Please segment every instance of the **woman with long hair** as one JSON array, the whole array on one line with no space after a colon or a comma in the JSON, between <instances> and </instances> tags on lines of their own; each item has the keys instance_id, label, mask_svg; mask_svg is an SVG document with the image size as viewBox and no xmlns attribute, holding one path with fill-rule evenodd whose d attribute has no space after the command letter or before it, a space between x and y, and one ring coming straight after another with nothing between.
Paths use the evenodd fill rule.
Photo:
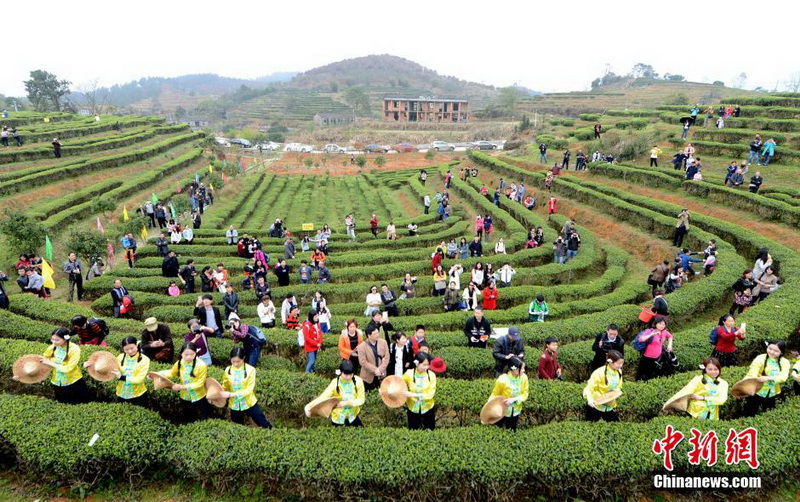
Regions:
<instances>
[{"instance_id":1,"label":"woman with long hair","mask_svg":"<svg viewBox=\"0 0 800 502\"><path fill-rule=\"evenodd\" d=\"M419 352L415 357L413 362L415 368L407 370L403 376L409 391L405 393L406 401L408 424L410 430L417 430L421 429L434 430L435 426L435 404L434 400L436 389L436 375L429 369L431 356L423 352Z\"/></svg>"},{"instance_id":2,"label":"woman with long hair","mask_svg":"<svg viewBox=\"0 0 800 502\"><path fill-rule=\"evenodd\" d=\"M747 398L745 406L745 415L751 417L756 415L759 410L767 411L774 408L778 397L783 391L781 384L785 383L788 379L791 365L788 359L783 356L786 349L786 343L782 341L767 342L766 352L756 357L752 362L745 378L757 378L762 384L761 388L752 396Z\"/></svg>"},{"instance_id":3,"label":"woman with long hair","mask_svg":"<svg viewBox=\"0 0 800 502\"><path fill-rule=\"evenodd\" d=\"M727 402L728 383L721 378L722 365L716 357L708 357L700 364L701 373L693 378L679 393L689 395L689 400L686 411L691 417L707 420L719 420L719 408Z\"/></svg>"},{"instance_id":4,"label":"woman with long hair","mask_svg":"<svg viewBox=\"0 0 800 502\"><path fill-rule=\"evenodd\" d=\"M618 351L612 350L607 353L605 366L595 369L582 393L587 400L587 405L585 409L586 420L596 422L602 419L607 422L619 422L619 416L616 410L617 399L607 401L611 392L621 392L623 382L622 369L624 362L623 356ZM602 400L607 402L597 403Z\"/></svg>"},{"instance_id":5,"label":"woman with long hair","mask_svg":"<svg viewBox=\"0 0 800 502\"><path fill-rule=\"evenodd\" d=\"M186 342L179 352L179 359L170 369L159 372L160 375L171 380L177 378L180 383L174 383L170 389L179 393L181 408L181 419L186 422L192 422L198 419L204 419L208 417L208 403L206 399L206 393L205 384L207 376L207 365L197 355L198 348L193 342Z\"/></svg>"},{"instance_id":6,"label":"woman with long hair","mask_svg":"<svg viewBox=\"0 0 800 502\"><path fill-rule=\"evenodd\" d=\"M51 343L40 359L40 364L52 367L51 384L57 401L66 404L78 404L90 402L90 394L82 375L79 365L81 350L79 345L70 342L69 330L60 326L53 331L50 339Z\"/></svg>"},{"instance_id":7,"label":"woman with long hair","mask_svg":"<svg viewBox=\"0 0 800 502\"><path fill-rule=\"evenodd\" d=\"M147 398L145 380L149 371L150 359L140 352L137 339L129 336L122 340L121 347L123 353L117 356L117 361L119 365L119 371L115 370L113 374L117 377L116 394L120 401L145 407L147 406Z\"/></svg>"},{"instance_id":8,"label":"woman with long hair","mask_svg":"<svg viewBox=\"0 0 800 502\"><path fill-rule=\"evenodd\" d=\"M241 347L234 347L230 354L230 365L224 371L221 396L227 399L232 421L238 424L244 424L245 416L249 416L258 427L271 429L272 427L257 402L254 390L255 389L256 369L245 363L245 350Z\"/></svg>"}]
</instances>

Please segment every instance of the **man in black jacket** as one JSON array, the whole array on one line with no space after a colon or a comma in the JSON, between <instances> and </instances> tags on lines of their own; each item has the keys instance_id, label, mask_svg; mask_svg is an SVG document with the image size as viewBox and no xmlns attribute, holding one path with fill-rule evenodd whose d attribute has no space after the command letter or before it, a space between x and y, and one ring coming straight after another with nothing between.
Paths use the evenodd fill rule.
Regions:
<instances>
[{"instance_id":1,"label":"man in black jacket","mask_svg":"<svg viewBox=\"0 0 800 502\"><path fill-rule=\"evenodd\" d=\"M213 336L220 338L222 338L222 321L219 309L213 305L213 296L210 294L204 294L197 302L193 313L193 317L197 318L203 326L207 327L214 330Z\"/></svg>"},{"instance_id":2,"label":"man in black jacket","mask_svg":"<svg viewBox=\"0 0 800 502\"><path fill-rule=\"evenodd\" d=\"M469 318L465 323L464 332L467 339L468 347L486 348L488 339L491 332L491 328L489 320L484 317L483 308L479 307L474 310L474 316Z\"/></svg>"},{"instance_id":3,"label":"man in black jacket","mask_svg":"<svg viewBox=\"0 0 800 502\"><path fill-rule=\"evenodd\" d=\"M184 292L186 293L193 294L195 291L195 277L197 274L193 259L189 259L187 263L179 273L179 277L181 278L184 285Z\"/></svg>"},{"instance_id":4,"label":"man in black jacket","mask_svg":"<svg viewBox=\"0 0 800 502\"><path fill-rule=\"evenodd\" d=\"M477 235L473 240L468 247L470 253L470 257L482 257L482 245L480 239Z\"/></svg>"},{"instance_id":5,"label":"man in black jacket","mask_svg":"<svg viewBox=\"0 0 800 502\"><path fill-rule=\"evenodd\" d=\"M508 371L509 362L512 357L517 357L524 362L524 342L521 338L519 330L516 326L512 326L508 330L507 334L498 338L495 342L493 349L493 355L495 359L495 375L496 377Z\"/></svg>"},{"instance_id":6,"label":"man in black jacket","mask_svg":"<svg viewBox=\"0 0 800 502\"><path fill-rule=\"evenodd\" d=\"M624 356L624 340L618 335L618 326L615 324L609 324L606 332L598 334L591 348L595 353L592 363L592 370L599 368L605 365L607 361L607 353L612 350L617 351Z\"/></svg>"},{"instance_id":7,"label":"man in black jacket","mask_svg":"<svg viewBox=\"0 0 800 502\"><path fill-rule=\"evenodd\" d=\"M167 277L174 278L179 276L179 271L180 267L179 262L176 256L174 251L170 250L167 255L164 259L162 263L162 276Z\"/></svg>"},{"instance_id":8,"label":"man in black jacket","mask_svg":"<svg viewBox=\"0 0 800 502\"><path fill-rule=\"evenodd\" d=\"M388 320L384 321L381 312L377 310L373 312L372 317L365 330L364 333L371 333L373 328L376 327L383 330L384 336L388 346L392 344L391 334L396 330L393 326Z\"/></svg>"}]
</instances>

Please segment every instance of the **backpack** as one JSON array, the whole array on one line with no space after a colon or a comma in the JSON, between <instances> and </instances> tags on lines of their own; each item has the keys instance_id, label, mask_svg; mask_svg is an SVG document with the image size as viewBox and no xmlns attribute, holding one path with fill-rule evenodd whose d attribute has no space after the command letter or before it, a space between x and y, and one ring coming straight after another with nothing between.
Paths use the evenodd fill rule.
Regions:
<instances>
[{"instance_id":1,"label":"backpack","mask_svg":"<svg viewBox=\"0 0 800 502\"><path fill-rule=\"evenodd\" d=\"M101 339L105 339L109 334L110 330L105 321L101 319L95 318L90 318L87 324L91 325L92 324L97 324L101 329L102 335Z\"/></svg>"},{"instance_id":2,"label":"backpack","mask_svg":"<svg viewBox=\"0 0 800 502\"><path fill-rule=\"evenodd\" d=\"M709 342L712 346L716 346L718 342L718 327L713 327L709 335Z\"/></svg>"},{"instance_id":3,"label":"backpack","mask_svg":"<svg viewBox=\"0 0 800 502\"><path fill-rule=\"evenodd\" d=\"M652 338L645 342L641 340L642 337L649 334L653 330L647 329L640 332L636 335L632 341L632 345L634 349L640 352L644 351L652 340Z\"/></svg>"}]
</instances>

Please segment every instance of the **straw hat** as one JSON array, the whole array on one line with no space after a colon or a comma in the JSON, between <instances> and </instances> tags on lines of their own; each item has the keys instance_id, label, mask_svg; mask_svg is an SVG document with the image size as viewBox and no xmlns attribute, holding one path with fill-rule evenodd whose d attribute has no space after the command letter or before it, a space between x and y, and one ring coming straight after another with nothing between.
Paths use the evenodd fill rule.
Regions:
<instances>
[{"instance_id":1,"label":"straw hat","mask_svg":"<svg viewBox=\"0 0 800 502\"><path fill-rule=\"evenodd\" d=\"M21 357L15 362L12 368L13 377L18 381L25 384L33 384L41 382L45 380L49 374L51 369L49 366L45 365L40 362L41 356L34 354L29 354Z\"/></svg>"},{"instance_id":2,"label":"straw hat","mask_svg":"<svg viewBox=\"0 0 800 502\"><path fill-rule=\"evenodd\" d=\"M339 403L341 399L335 398L321 399L317 398L305 406L305 413L307 417L319 416L321 417L328 418L333 410Z\"/></svg>"},{"instance_id":3,"label":"straw hat","mask_svg":"<svg viewBox=\"0 0 800 502\"><path fill-rule=\"evenodd\" d=\"M169 379L156 372L149 372L147 376L154 384L154 390L158 390L166 388L171 388L174 383Z\"/></svg>"},{"instance_id":4,"label":"straw hat","mask_svg":"<svg viewBox=\"0 0 800 502\"><path fill-rule=\"evenodd\" d=\"M688 405L692 391L685 392L679 391L674 395L662 406L662 411L675 410L686 412Z\"/></svg>"},{"instance_id":5,"label":"straw hat","mask_svg":"<svg viewBox=\"0 0 800 502\"><path fill-rule=\"evenodd\" d=\"M210 403L219 408L225 407L227 403L227 398L221 397L220 393L224 390L222 386L215 378L207 378L205 382L206 398Z\"/></svg>"},{"instance_id":6,"label":"straw hat","mask_svg":"<svg viewBox=\"0 0 800 502\"><path fill-rule=\"evenodd\" d=\"M116 357L108 351L97 351L90 356L85 365L90 376L96 380L104 382L113 380L117 377L112 372L120 369Z\"/></svg>"},{"instance_id":7,"label":"straw hat","mask_svg":"<svg viewBox=\"0 0 800 502\"><path fill-rule=\"evenodd\" d=\"M145 327L147 331L154 332L156 331L158 326L158 322L156 318L154 317L148 317L144 322L144 327Z\"/></svg>"},{"instance_id":8,"label":"straw hat","mask_svg":"<svg viewBox=\"0 0 800 502\"><path fill-rule=\"evenodd\" d=\"M622 391L616 390L608 393L604 396L597 399L594 403L595 406L608 403L614 401L622 395Z\"/></svg>"},{"instance_id":9,"label":"straw hat","mask_svg":"<svg viewBox=\"0 0 800 502\"><path fill-rule=\"evenodd\" d=\"M406 399L404 393L409 391L406 382L402 377L392 375L386 377L383 381L380 387L379 394L384 403L390 408L399 408L405 403Z\"/></svg>"},{"instance_id":10,"label":"straw hat","mask_svg":"<svg viewBox=\"0 0 800 502\"><path fill-rule=\"evenodd\" d=\"M505 403L506 398L502 396L495 396L490 398L480 411L480 420L482 424L494 424L502 419L505 415L507 410L507 406Z\"/></svg>"},{"instance_id":11,"label":"straw hat","mask_svg":"<svg viewBox=\"0 0 800 502\"><path fill-rule=\"evenodd\" d=\"M763 383L758 381L758 378L745 378L734 385L731 390L732 395L737 398L743 398L752 396L761 389Z\"/></svg>"}]
</instances>

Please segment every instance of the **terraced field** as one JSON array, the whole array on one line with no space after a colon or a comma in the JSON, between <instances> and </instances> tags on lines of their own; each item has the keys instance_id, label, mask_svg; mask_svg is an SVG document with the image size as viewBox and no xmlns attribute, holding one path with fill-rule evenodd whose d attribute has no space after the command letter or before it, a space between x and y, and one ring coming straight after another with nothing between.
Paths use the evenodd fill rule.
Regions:
<instances>
[{"instance_id":1,"label":"terraced field","mask_svg":"<svg viewBox=\"0 0 800 502\"><path fill-rule=\"evenodd\" d=\"M751 265L759 248L768 247L784 286L736 319L747 324L747 339L738 343L740 366L725 368L722 377L731 383L739 380L767 340L784 339L797 348L799 249L771 232L751 229L760 222L778 226L787 238L797 234L796 187L776 184L763 194L729 193L718 182L684 183L670 170L592 164L588 173L558 175L553 185L560 212L549 217L543 209L545 168L532 162L471 152L463 162L430 166L427 186L411 171L312 176L249 172L235 180L237 190L209 207L193 244L173 246L183 263L193 257L199 267L224 262L233 284L240 285L244 261L223 238L228 225L260 238L272 263L283 254L283 240L266 237L268 224L280 217L296 237L304 223L332 226L328 285L300 285L295 272L289 287L272 286L275 300L295 292L305 318L313 291L322 290L333 315L333 332L326 336L315 374L304 374L305 357L293 331L272 328L258 367L256 394L275 430L261 430L216 419L178 427L178 397L165 391L150 392L149 410L116 403L113 383L88 382L99 403L71 407L54 402L50 385L22 386L10 380L10 367L21 354L44 352L51 332L77 314L107 318L110 350L116 352L123 337L140 335L146 316L169 323L178 346L197 295L168 296L154 245L141 242L136 268L119 267L85 285L90 302L82 305L12 294L9 310L0 310L0 441L4 459L29 472L89 485L101 479L126 479L145 470L160 470L168 478L203 484L215 493L319 499L368 498L376 492L405 501L446 497L480 500L581 497L590 499L653 493L652 474L662 472L662 459L650 450L669 423L687 434L691 427L725 436L727 429L758 428L760 469L756 472L742 465L691 466L686 441L673 454L677 472L761 475L765 489L798 472L800 398L791 393L772 411L744 419L742 401L730 397L717 423L664 415L661 404L697 374L696 365L711 353L707 333L732 302L731 284ZM394 327L407 332L424 323L432 352L448 363L436 389L437 431L406 431L404 412L386 408L374 391L368 394L361 416L366 428L343 431L302 415L303 406L326 387L339 363L338 334L347 318L363 323L364 299L371 285L385 282L396 292L405 273L418 276L418 297L399 301ZM431 254L440 242L473 236L475 214L492 214L495 230L482 258L445 259L445 268L459 261L467 271L478 261L498 267L509 262L517 271L511 286L500 290L499 308L486 314L494 326L519 326L525 343L531 387L517 434L478 424L478 415L494 385L492 350L469 349L462 330L467 312L444 312L439 298L432 297ZM613 322L627 341L644 327L637 317L650 294L645 279L653 265L673 257L669 244L682 202L695 204L686 245L700 251L711 238L718 242L718 267L711 276L698 277L666 297L680 366L672 375L643 382L633 381L639 353L627 346L619 424L585 423L582 390L590 373L593 338ZM208 160L188 149L197 139L184 131L156 132L164 126L152 125L159 143L134 142L107 161L96 153L62 158L71 168L32 159L0 174L0 202L53 185L49 199L24 206L53 229L67 221L86 225L86 203L100 192L146 198L159 179L154 172L187 177ZM478 179L452 180L453 215L442 223L435 214L423 215L421 199L442 189L445 172L467 165L479 168ZM173 161L137 169L136 179L98 181L72 193L59 180L85 177L96 170L138 166L164 152L176 152ZM500 178L525 185L538 196L538 207L531 211L503 196L497 206L479 191L483 184L494 187ZM567 264L554 264L551 245L569 216L575 216L583 246ZM557 336L565 381L537 380L534 370L546 338ZM132 317L113 320L109 289L118 277L137 300ZM233 340L209 339L213 363L208 375L221 380ZM545 323L528 323L527 306L538 293L545 295L551 310ZM372 238L367 222L375 212L383 228L392 220L401 239ZM241 314L245 322L257 324L255 293L240 290ZM529 229L542 226L546 235L544 247L525 249ZM343 218L355 213L357 243L344 236ZM509 254L496 256L490 249L501 236ZM403 229L412 220L420 226L419 235L410 238ZM569 126L552 131L573 146ZM90 423L92 427L51 427L55 416L61 424ZM94 432L101 436L94 449L85 446ZM295 271L306 254L288 261ZM750 212L741 222L730 209ZM786 157L775 168L790 170ZM83 346L82 360L96 349ZM663 198L645 191L662 188ZM46 420L30 423L33 414Z\"/></svg>"}]
</instances>

